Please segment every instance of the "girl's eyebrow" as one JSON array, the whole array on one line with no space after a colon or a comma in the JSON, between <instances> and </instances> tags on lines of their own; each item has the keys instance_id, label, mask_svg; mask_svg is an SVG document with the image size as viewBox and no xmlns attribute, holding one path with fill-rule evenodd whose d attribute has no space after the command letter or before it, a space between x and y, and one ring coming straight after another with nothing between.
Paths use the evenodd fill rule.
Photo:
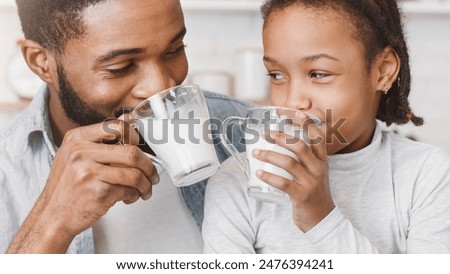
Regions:
<instances>
[{"instance_id":1,"label":"girl's eyebrow","mask_svg":"<svg viewBox=\"0 0 450 274\"><path fill-rule=\"evenodd\" d=\"M340 60L334 57L324 53L319 53L321 54L316 54L308 56L301 58L302 61L308 62L310 63L318 60L324 58L329 59L334 61L338 61Z\"/></svg>"},{"instance_id":2,"label":"girl's eyebrow","mask_svg":"<svg viewBox=\"0 0 450 274\"><path fill-rule=\"evenodd\" d=\"M318 60L324 58L332 60L337 62L339 59L330 55L323 53L319 54L316 54L308 56L302 57L301 59L302 61L310 63ZM268 56L264 56L263 59L264 62L272 64L278 64L278 62L274 59L273 58Z\"/></svg>"}]
</instances>

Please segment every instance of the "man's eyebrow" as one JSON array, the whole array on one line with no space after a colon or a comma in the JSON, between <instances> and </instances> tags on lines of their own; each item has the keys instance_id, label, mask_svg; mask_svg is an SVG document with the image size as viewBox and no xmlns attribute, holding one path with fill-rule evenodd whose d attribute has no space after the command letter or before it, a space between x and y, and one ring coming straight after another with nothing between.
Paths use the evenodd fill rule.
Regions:
<instances>
[{"instance_id":1,"label":"man's eyebrow","mask_svg":"<svg viewBox=\"0 0 450 274\"><path fill-rule=\"evenodd\" d=\"M145 52L145 50L140 48L134 48L130 49L121 49L112 51L106 54L101 56L96 59L96 63L103 63L111 60L119 56L124 55L133 55L140 54ZM171 39L170 44L174 43L180 39L185 35L187 31L185 27L182 27L184 28Z\"/></svg>"},{"instance_id":2,"label":"man's eyebrow","mask_svg":"<svg viewBox=\"0 0 450 274\"><path fill-rule=\"evenodd\" d=\"M267 63L275 64L279 63L277 61L272 58L267 56L263 56L263 61Z\"/></svg>"},{"instance_id":3,"label":"man's eyebrow","mask_svg":"<svg viewBox=\"0 0 450 274\"><path fill-rule=\"evenodd\" d=\"M130 49L124 49L114 50L108 53L97 58L96 61L97 63L101 63L109 61L119 56L124 55L133 55L140 54L145 52L145 50L140 48L134 48Z\"/></svg>"},{"instance_id":4,"label":"man's eyebrow","mask_svg":"<svg viewBox=\"0 0 450 274\"><path fill-rule=\"evenodd\" d=\"M186 33L187 32L186 27L182 27L184 28L172 38L169 44L171 44L178 41L180 39L184 37Z\"/></svg>"}]
</instances>

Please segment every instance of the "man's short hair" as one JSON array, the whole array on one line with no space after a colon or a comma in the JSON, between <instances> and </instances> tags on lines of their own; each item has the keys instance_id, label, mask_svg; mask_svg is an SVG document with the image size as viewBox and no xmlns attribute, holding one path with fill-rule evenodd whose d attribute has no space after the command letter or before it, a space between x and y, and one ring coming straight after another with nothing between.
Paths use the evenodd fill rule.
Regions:
<instances>
[{"instance_id":1,"label":"man's short hair","mask_svg":"<svg viewBox=\"0 0 450 274\"><path fill-rule=\"evenodd\" d=\"M88 7L106 0L16 0L16 2L23 32L26 38L34 41L46 48L57 54L62 54L69 39L78 39L84 36L86 30L83 21L83 11Z\"/></svg>"}]
</instances>

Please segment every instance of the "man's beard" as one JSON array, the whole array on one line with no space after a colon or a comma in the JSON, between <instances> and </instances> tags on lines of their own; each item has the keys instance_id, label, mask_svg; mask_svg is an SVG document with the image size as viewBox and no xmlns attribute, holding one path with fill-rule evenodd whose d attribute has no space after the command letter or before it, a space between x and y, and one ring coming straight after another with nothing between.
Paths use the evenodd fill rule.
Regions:
<instances>
[{"instance_id":1,"label":"man's beard","mask_svg":"<svg viewBox=\"0 0 450 274\"><path fill-rule=\"evenodd\" d=\"M57 67L59 87L59 99L60 103L69 119L79 125L82 126L98 123L105 121L108 118L101 114L82 100L77 93L72 87L68 81L64 70L62 65L58 64Z\"/></svg>"}]
</instances>

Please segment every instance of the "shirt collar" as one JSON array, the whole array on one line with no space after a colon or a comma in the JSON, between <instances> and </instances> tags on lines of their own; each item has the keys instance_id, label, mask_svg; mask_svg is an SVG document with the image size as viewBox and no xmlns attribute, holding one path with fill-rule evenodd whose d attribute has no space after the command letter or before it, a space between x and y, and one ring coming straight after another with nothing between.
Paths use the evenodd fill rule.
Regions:
<instances>
[{"instance_id":1,"label":"shirt collar","mask_svg":"<svg viewBox=\"0 0 450 274\"><path fill-rule=\"evenodd\" d=\"M380 150L383 145L382 131L380 125L376 122L375 130L370 144L367 146L357 151L349 153L329 155L328 157L330 169L338 169L342 170L347 169L352 170L368 166L375 164L378 159L379 154Z\"/></svg>"},{"instance_id":2,"label":"shirt collar","mask_svg":"<svg viewBox=\"0 0 450 274\"><path fill-rule=\"evenodd\" d=\"M25 111L22 114L20 118L24 122L22 130L22 134L26 137L23 146L23 151L30 147L32 142L37 138L40 138L36 136L42 136L46 145L53 157L56 153L56 147L53 141L53 137L50 122L48 102L49 96L49 91L47 85L43 85L39 90L39 91L34 97L32 101Z\"/></svg>"}]
</instances>

